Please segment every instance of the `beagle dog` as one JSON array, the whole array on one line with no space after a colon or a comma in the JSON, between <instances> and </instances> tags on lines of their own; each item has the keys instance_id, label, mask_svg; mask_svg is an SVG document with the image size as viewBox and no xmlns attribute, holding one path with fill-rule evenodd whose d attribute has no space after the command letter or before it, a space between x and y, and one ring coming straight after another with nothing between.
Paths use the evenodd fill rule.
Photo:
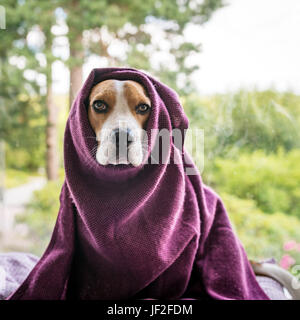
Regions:
<instances>
[{"instance_id":1,"label":"beagle dog","mask_svg":"<svg viewBox=\"0 0 300 320\"><path fill-rule=\"evenodd\" d=\"M89 101L88 115L91 126L95 133L98 144L96 155L96 159L100 164L105 165L111 164L115 165L124 164L131 164L136 167L142 164L145 148L144 140L145 136L145 128L151 109L151 102L143 86L137 82L129 80L118 80L110 79L101 82L94 86L90 94Z\"/></svg>"},{"instance_id":2,"label":"beagle dog","mask_svg":"<svg viewBox=\"0 0 300 320\"><path fill-rule=\"evenodd\" d=\"M109 79L99 83L92 88L89 98L88 115L89 121L93 130L94 130L97 142L96 160L102 165L108 165L131 164L136 167L142 164L145 147L143 137L146 133L145 129L151 110L151 102L144 87L137 82L129 80L121 80ZM300 282L288 272L275 264L265 263L259 263L250 261L253 269L256 275L261 275L270 277L278 281L282 286L286 288L294 300L300 300ZM294 284L298 284L297 289Z\"/></svg>"}]
</instances>

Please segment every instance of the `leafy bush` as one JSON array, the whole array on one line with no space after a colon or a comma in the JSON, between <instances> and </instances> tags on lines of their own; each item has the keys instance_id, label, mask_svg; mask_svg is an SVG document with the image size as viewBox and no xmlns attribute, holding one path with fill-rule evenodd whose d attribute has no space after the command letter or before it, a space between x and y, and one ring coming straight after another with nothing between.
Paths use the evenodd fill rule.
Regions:
<instances>
[{"instance_id":1,"label":"leafy bush","mask_svg":"<svg viewBox=\"0 0 300 320\"><path fill-rule=\"evenodd\" d=\"M5 157L7 167L22 170L33 171L43 166L45 154L45 127L46 123L45 118L45 109L42 104L41 99L35 96L29 96L28 94L22 93L14 97L14 104L10 101L5 104L5 108L0 108L0 136L5 142Z\"/></svg>"},{"instance_id":2,"label":"leafy bush","mask_svg":"<svg viewBox=\"0 0 300 320\"><path fill-rule=\"evenodd\" d=\"M205 133L205 156L206 164L210 165L215 157L230 158L239 154L241 150L251 152L261 148L267 153L276 152L280 147L287 151L300 147L300 134L299 130L300 120L300 97L291 93L280 93L270 90L261 92L257 91L248 92L242 90L232 94L215 95L203 98L196 95L185 96L181 98L182 103L190 121L190 129L198 128L203 129Z\"/></svg>"},{"instance_id":3,"label":"leafy bush","mask_svg":"<svg viewBox=\"0 0 300 320\"><path fill-rule=\"evenodd\" d=\"M250 154L243 153L234 159L228 159L216 158L211 176L212 183L219 191L234 195L241 198L254 200L258 207L264 212L271 213L282 212L288 215L294 215L300 217L300 169L299 165L300 161L300 150L296 150L286 153L280 150L275 154L266 155L265 152L259 150Z\"/></svg>"},{"instance_id":4,"label":"leafy bush","mask_svg":"<svg viewBox=\"0 0 300 320\"><path fill-rule=\"evenodd\" d=\"M222 196L237 232L250 257L255 259L273 257L284 264L287 260L291 260L283 249L283 244L287 241L299 241L300 231L300 169L299 165L300 159L300 97L292 93L280 93L270 90L260 92L256 91L248 92L242 90L236 93L203 97L191 95L180 98L189 118L191 129L199 128L204 130L204 163L203 180L218 191ZM202 168L201 157L196 154L194 145L188 149L198 166ZM295 262L300 262L299 251L294 250L293 255Z\"/></svg>"},{"instance_id":5,"label":"leafy bush","mask_svg":"<svg viewBox=\"0 0 300 320\"><path fill-rule=\"evenodd\" d=\"M285 253L284 248L285 243L292 240L300 242L300 221L298 218L289 216L279 212L269 215L262 212L255 204L254 200L248 200L240 199L232 195L222 193L221 196L229 215L231 222L249 257L250 258L255 260L271 258L275 258L279 262ZM299 264L300 262L300 252L294 254L295 261Z\"/></svg>"}]
</instances>

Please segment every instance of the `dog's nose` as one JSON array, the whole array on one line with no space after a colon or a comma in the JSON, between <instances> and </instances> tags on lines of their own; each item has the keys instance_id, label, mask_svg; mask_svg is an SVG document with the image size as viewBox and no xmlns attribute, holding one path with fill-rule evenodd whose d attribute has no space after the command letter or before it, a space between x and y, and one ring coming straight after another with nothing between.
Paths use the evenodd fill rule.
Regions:
<instances>
[{"instance_id":1,"label":"dog's nose","mask_svg":"<svg viewBox=\"0 0 300 320\"><path fill-rule=\"evenodd\" d=\"M120 144L124 144L127 143L127 147L130 145L133 140L133 137L132 132L129 128L125 129L120 129L118 128L113 130L113 135L114 141L116 145L117 149L118 148Z\"/></svg>"}]
</instances>

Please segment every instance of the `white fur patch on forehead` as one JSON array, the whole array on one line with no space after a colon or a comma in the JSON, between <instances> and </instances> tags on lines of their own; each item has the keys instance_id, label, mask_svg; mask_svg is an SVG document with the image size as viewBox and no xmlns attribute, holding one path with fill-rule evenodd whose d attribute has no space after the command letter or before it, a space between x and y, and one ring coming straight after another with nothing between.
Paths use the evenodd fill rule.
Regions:
<instances>
[{"instance_id":1,"label":"white fur patch on forehead","mask_svg":"<svg viewBox=\"0 0 300 320\"><path fill-rule=\"evenodd\" d=\"M118 80L114 80L114 83L117 93L123 92L124 81Z\"/></svg>"},{"instance_id":2,"label":"white fur patch on forehead","mask_svg":"<svg viewBox=\"0 0 300 320\"><path fill-rule=\"evenodd\" d=\"M117 128L128 128L132 130L137 130L141 127L138 122L134 115L126 97L125 89L125 85L126 81L117 80L113 80L114 89L115 97L115 103L110 114L108 116L104 123L103 128L113 130Z\"/></svg>"},{"instance_id":3,"label":"white fur patch on forehead","mask_svg":"<svg viewBox=\"0 0 300 320\"><path fill-rule=\"evenodd\" d=\"M119 112L120 114L129 112L129 107L125 98L124 93L124 81L116 80L115 79L114 85L115 83L116 93L116 99L115 112Z\"/></svg>"},{"instance_id":4,"label":"white fur patch on forehead","mask_svg":"<svg viewBox=\"0 0 300 320\"><path fill-rule=\"evenodd\" d=\"M115 80L114 79L114 83L116 91L116 102L114 110L115 114L116 112L120 114L130 113L130 109L124 94L124 85L125 81ZM131 113L130 116L132 116Z\"/></svg>"}]
</instances>

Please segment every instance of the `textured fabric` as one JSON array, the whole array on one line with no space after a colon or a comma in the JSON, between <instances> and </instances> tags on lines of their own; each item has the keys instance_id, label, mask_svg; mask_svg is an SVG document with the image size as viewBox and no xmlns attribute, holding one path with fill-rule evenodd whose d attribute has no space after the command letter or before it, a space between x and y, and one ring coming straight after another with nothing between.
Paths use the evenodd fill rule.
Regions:
<instances>
[{"instance_id":1,"label":"textured fabric","mask_svg":"<svg viewBox=\"0 0 300 320\"><path fill-rule=\"evenodd\" d=\"M218 195L203 184L199 173L195 175L186 175L186 168L197 169L184 150L172 143L168 151L163 154L160 164L144 163L138 167L122 165L118 166L103 166L97 163L92 153L95 143L94 134L87 117L88 96L93 86L105 79L133 80L141 83L147 91L151 100L152 109L147 125L148 142L148 158L157 141L156 136L150 129L178 129L183 133L189 124L176 93L155 79L138 70L127 68L93 69L73 104L66 126L64 141L64 158L66 178L60 196L60 209L50 244L41 259L24 282L10 298L15 299L141 299L145 298L168 299L193 298L200 299L269 299L257 282L244 250L233 231L223 204ZM182 163L174 163L174 157L183 159Z\"/></svg>"},{"instance_id":2,"label":"textured fabric","mask_svg":"<svg viewBox=\"0 0 300 320\"><path fill-rule=\"evenodd\" d=\"M39 259L38 257L31 254L15 252L6 253L0 254L0 301L6 298L17 289L20 285L25 279L36 264Z\"/></svg>"},{"instance_id":3,"label":"textured fabric","mask_svg":"<svg viewBox=\"0 0 300 320\"><path fill-rule=\"evenodd\" d=\"M25 279L29 273L35 266L39 259L38 257L28 253L12 252L0 254L0 300L6 299L9 295L13 293ZM270 299L275 300L288 300L288 299L283 290L283 287L276 281L268 277L262 276L255 276L258 282L264 291ZM195 300L195 298L182 298L182 300ZM149 298L145 298L145 300L154 300Z\"/></svg>"},{"instance_id":4,"label":"textured fabric","mask_svg":"<svg viewBox=\"0 0 300 320\"><path fill-rule=\"evenodd\" d=\"M278 282L269 277L263 276L256 276L256 278L261 287L271 300L288 300L287 296L285 295L283 286Z\"/></svg>"}]
</instances>

